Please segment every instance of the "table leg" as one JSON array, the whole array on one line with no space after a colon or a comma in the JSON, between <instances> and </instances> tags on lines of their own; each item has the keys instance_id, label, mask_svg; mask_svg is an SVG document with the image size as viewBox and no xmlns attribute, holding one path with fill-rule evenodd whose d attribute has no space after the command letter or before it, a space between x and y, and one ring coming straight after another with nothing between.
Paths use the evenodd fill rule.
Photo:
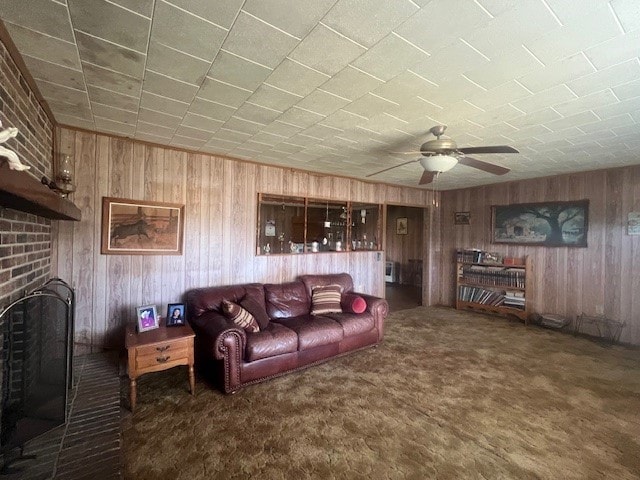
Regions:
<instances>
[{"instance_id":1,"label":"table leg","mask_svg":"<svg viewBox=\"0 0 640 480\"><path fill-rule=\"evenodd\" d=\"M137 383L135 378L130 378L130 402L132 414L134 412L136 403L137 393Z\"/></svg>"},{"instance_id":2,"label":"table leg","mask_svg":"<svg viewBox=\"0 0 640 480\"><path fill-rule=\"evenodd\" d=\"M195 395L195 384L194 367L193 365L189 365L189 376L190 390L192 395Z\"/></svg>"}]
</instances>

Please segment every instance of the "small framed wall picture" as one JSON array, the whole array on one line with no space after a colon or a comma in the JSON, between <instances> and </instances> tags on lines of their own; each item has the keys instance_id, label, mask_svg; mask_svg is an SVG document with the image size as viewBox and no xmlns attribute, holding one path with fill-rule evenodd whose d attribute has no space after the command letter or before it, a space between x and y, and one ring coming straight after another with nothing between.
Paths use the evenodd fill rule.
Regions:
<instances>
[{"instance_id":1,"label":"small framed wall picture","mask_svg":"<svg viewBox=\"0 0 640 480\"><path fill-rule=\"evenodd\" d=\"M181 303L173 303L168 304L167 308L166 327L181 326L185 325L185 305Z\"/></svg>"},{"instance_id":2,"label":"small framed wall picture","mask_svg":"<svg viewBox=\"0 0 640 480\"><path fill-rule=\"evenodd\" d=\"M136 308L137 318L137 322L138 332L143 332L159 328L159 320L156 309L156 305L149 305L147 306L141 306Z\"/></svg>"},{"instance_id":3,"label":"small framed wall picture","mask_svg":"<svg viewBox=\"0 0 640 480\"><path fill-rule=\"evenodd\" d=\"M470 212L466 211L468 212L455 212L454 215L454 224L457 225L470 225Z\"/></svg>"},{"instance_id":4,"label":"small framed wall picture","mask_svg":"<svg viewBox=\"0 0 640 480\"><path fill-rule=\"evenodd\" d=\"M640 235L640 212L629 212L628 214L627 231L628 235Z\"/></svg>"},{"instance_id":5,"label":"small framed wall picture","mask_svg":"<svg viewBox=\"0 0 640 480\"><path fill-rule=\"evenodd\" d=\"M408 221L407 217L398 217L396 220L396 234L399 235L407 235L408 233Z\"/></svg>"}]
</instances>

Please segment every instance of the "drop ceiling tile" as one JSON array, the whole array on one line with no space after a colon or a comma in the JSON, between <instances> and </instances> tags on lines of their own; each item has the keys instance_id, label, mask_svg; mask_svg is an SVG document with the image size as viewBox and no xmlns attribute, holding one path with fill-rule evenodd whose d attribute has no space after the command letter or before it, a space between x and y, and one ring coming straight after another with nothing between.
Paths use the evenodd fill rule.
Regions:
<instances>
[{"instance_id":1,"label":"drop ceiling tile","mask_svg":"<svg viewBox=\"0 0 640 480\"><path fill-rule=\"evenodd\" d=\"M188 137L189 136L181 136L176 133L171 140L170 145L190 149L199 149L205 145L206 140Z\"/></svg>"},{"instance_id":2,"label":"drop ceiling tile","mask_svg":"<svg viewBox=\"0 0 640 480\"><path fill-rule=\"evenodd\" d=\"M252 103L275 110L284 111L288 109L300 101L302 97L288 92L285 92L269 85L262 84L248 100Z\"/></svg>"},{"instance_id":3,"label":"drop ceiling tile","mask_svg":"<svg viewBox=\"0 0 640 480\"><path fill-rule=\"evenodd\" d=\"M259 132L264 125L263 124L251 121L234 116L233 116L224 123L224 128L243 133L253 135Z\"/></svg>"},{"instance_id":4,"label":"drop ceiling tile","mask_svg":"<svg viewBox=\"0 0 640 480\"><path fill-rule=\"evenodd\" d=\"M139 105L139 98L125 95L105 89L89 85L88 86L88 93L91 101L130 111L137 112Z\"/></svg>"},{"instance_id":5,"label":"drop ceiling tile","mask_svg":"<svg viewBox=\"0 0 640 480\"><path fill-rule=\"evenodd\" d=\"M227 33L226 30L161 0L156 2L151 35L151 42L158 42L207 61L211 62L217 53Z\"/></svg>"},{"instance_id":6,"label":"drop ceiling tile","mask_svg":"<svg viewBox=\"0 0 640 480\"><path fill-rule=\"evenodd\" d=\"M38 83L38 87L40 91L45 98L50 98L69 103L83 103L87 98L87 92L84 90L75 89L40 80Z\"/></svg>"},{"instance_id":7,"label":"drop ceiling tile","mask_svg":"<svg viewBox=\"0 0 640 480\"><path fill-rule=\"evenodd\" d=\"M630 32L634 30L640 29L640 10L638 7L638 3L634 0L612 0L611 4L622 25L626 32Z\"/></svg>"},{"instance_id":8,"label":"drop ceiling tile","mask_svg":"<svg viewBox=\"0 0 640 480\"><path fill-rule=\"evenodd\" d=\"M459 101L449 104L446 108L441 111L436 113L437 116L431 117L439 124L450 125L462 120L465 120L476 114L483 112L473 105L463 101Z\"/></svg>"},{"instance_id":9,"label":"drop ceiling tile","mask_svg":"<svg viewBox=\"0 0 640 480\"><path fill-rule=\"evenodd\" d=\"M511 103L530 96L530 92L516 81L509 81L490 90L479 92L468 97L468 101L481 108L488 109L508 103Z\"/></svg>"},{"instance_id":10,"label":"drop ceiling tile","mask_svg":"<svg viewBox=\"0 0 640 480\"><path fill-rule=\"evenodd\" d=\"M408 122L402 120L396 117L391 116L387 114L374 115L371 119L357 125L359 126L378 133L383 134L391 132L390 134L393 135L393 130L397 128L401 128L406 126Z\"/></svg>"},{"instance_id":11,"label":"drop ceiling tile","mask_svg":"<svg viewBox=\"0 0 640 480\"><path fill-rule=\"evenodd\" d=\"M521 129L536 126L534 125L542 124L556 120L562 117L558 112L550 108L546 108L508 120L508 123L519 129Z\"/></svg>"},{"instance_id":12,"label":"drop ceiling tile","mask_svg":"<svg viewBox=\"0 0 640 480\"><path fill-rule=\"evenodd\" d=\"M618 136L620 131L614 130L618 128L632 126L636 129L638 127L631 115L627 114L617 116L604 120L600 120L579 126L580 130L589 135L606 130L613 129Z\"/></svg>"},{"instance_id":13,"label":"drop ceiling tile","mask_svg":"<svg viewBox=\"0 0 640 480\"><path fill-rule=\"evenodd\" d=\"M548 89L537 93L528 97L512 102L515 107L525 112L530 113L537 111L556 104L571 100L576 98L575 94L568 89L565 85L558 85Z\"/></svg>"},{"instance_id":14,"label":"drop ceiling tile","mask_svg":"<svg viewBox=\"0 0 640 480\"><path fill-rule=\"evenodd\" d=\"M571 21L562 27L554 30L539 38L526 43L527 47L545 64L552 63L584 50L589 47L611 39L621 34L618 26L608 6L604 6L586 15L571 19Z\"/></svg>"},{"instance_id":15,"label":"drop ceiling tile","mask_svg":"<svg viewBox=\"0 0 640 480\"><path fill-rule=\"evenodd\" d=\"M595 72L592 64L587 60L583 54L580 53L549 64L545 67L541 67L519 78L520 83L533 92L539 92L559 84L568 82L580 77Z\"/></svg>"},{"instance_id":16,"label":"drop ceiling tile","mask_svg":"<svg viewBox=\"0 0 640 480\"><path fill-rule=\"evenodd\" d=\"M183 124L179 126L175 132L175 135L178 135L195 139L201 140L203 144L211 138L213 134L213 132L206 130L189 126Z\"/></svg>"},{"instance_id":17,"label":"drop ceiling tile","mask_svg":"<svg viewBox=\"0 0 640 480\"><path fill-rule=\"evenodd\" d=\"M104 0L69 0L68 4L73 28L88 34L144 54L146 52L151 19L132 12Z\"/></svg>"},{"instance_id":18,"label":"drop ceiling tile","mask_svg":"<svg viewBox=\"0 0 640 480\"><path fill-rule=\"evenodd\" d=\"M181 122L182 118L151 110L144 108L140 108L139 113L139 119L140 121L175 129Z\"/></svg>"},{"instance_id":19,"label":"drop ceiling tile","mask_svg":"<svg viewBox=\"0 0 640 480\"><path fill-rule=\"evenodd\" d=\"M100 131L111 133L115 133L119 135L127 136L131 136L135 134L136 129L135 125L131 125L96 116L94 119L94 123L97 129Z\"/></svg>"},{"instance_id":20,"label":"drop ceiling tile","mask_svg":"<svg viewBox=\"0 0 640 480\"><path fill-rule=\"evenodd\" d=\"M76 37L79 51L82 61L107 68L114 71L137 78L143 78L145 59L145 55L107 42L97 38L89 36L76 30Z\"/></svg>"},{"instance_id":21,"label":"drop ceiling tile","mask_svg":"<svg viewBox=\"0 0 640 480\"><path fill-rule=\"evenodd\" d=\"M116 108L110 106L92 102L91 106L93 114L96 116L131 125L135 125L138 117L137 112L133 112Z\"/></svg>"},{"instance_id":22,"label":"drop ceiling tile","mask_svg":"<svg viewBox=\"0 0 640 480\"><path fill-rule=\"evenodd\" d=\"M542 124L538 124L536 125L532 125L521 129L515 132L510 133L509 137L515 142L514 147L521 150L521 145L524 145L524 141L547 133L551 131Z\"/></svg>"},{"instance_id":23,"label":"drop ceiling tile","mask_svg":"<svg viewBox=\"0 0 640 480\"><path fill-rule=\"evenodd\" d=\"M175 5L215 24L228 29L233 22L243 4L243 0L229 0L213 2L210 0L169 0L171 4Z\"/></svg>"},{"instance_id":24,"label":"drop ceiling tile","mask_svg":"<svg viewBox=\"0 0 640 480\"><path fill-rule=\"evenodd\" d=\"M304 128L292 125L276 120L276 121L268 125L262 129L262 132L269 133L283 137L289 138L291 137L303 129Z\"/></svg>"},{"instance_id":25,"label":"drop ceiling tile","mask_svg":"<svg viewBox=\"0 0 640 480\"><path fill-rule=\"evenodd\" d=\"M343 110L368 118L370 118L397 105L396 103L384 99L371 94L365 94L365 95L345 106Z\"/></svg>"},{"instance_id":26,"label":"drop ceiling tile","mask_svg":"<svg viewBox=\"0 0 640 480\"><path fill-rule=\"evenodd\" d=\"M618 103L618 100L611 90L602 90L604 91L597 92L563 103L555 105L553 108L561 114L566 116L582 112L588 110L592 110L598 107Z\"/></svg>"},{"instance_id":27,"label":"drop ceiling tile","mask_svg":"<svg viewBox=\"0 0 640 480\"><path fill-rule=\"evenodd\" d=\"M93 121L93 117L90 119L83 118L71 115L56 114L55 116L56 120L60 125L81 128L87 130L95 130L95 125Z\"/></svg>"},{"instance_id":28,"label":"drop ceiling tile","mask_svg":"<svg viewBox=\"0 0 640 480\"><path fill-rule=\"evenodd\" d=\"M165 136L158 134L157 135L152 133L141 132L140 129L137 129L134 138L141 141L149 142L153 144L165 145L169 144L170 141L173 135L171 133Z\"/></svg>"},{"instance_id":29,"label":"drop ceiling tile","mask_svg":"<svg viewBox=\"0 0 640 480\"><path fill-rule=\"evenodd\" d=\"M136 130L136 136L141 133L143 133L170 138L172 137L177 127L169 127L146 122L139 119Z\"/></svg>"},{"instance_id":30,"label":"drop ceiling tile","mask_svg":"<svg viewBox=\"0 0 640 480\"><path fill-rule=\"evenodd\" d=\"M336 0L309 0L305 1L297 0L271 0L268 2L261 0L247 0L243 6L243 10L261 19L267 23L287 32L299 38L306 36L312 29L326 14Z\"/></svg>"},{"instance_id":31,"label":"drop ceiling tile","mask_svg":"<svg viewBox=\"0 0 640 480\"><path fill-rule=\"evenodd\" d=\"M46 99L56 118L60 115L74 116L80 118L93 122L93 114L91 111L90 103L87 99L74 103L69 103L54 99Z\"/></svg>"},{"instance_id":32,"label":"drop ceiling tile","mask_svg":"<svg viewBox=\"0 0 640 480\"><path fill-rule=\"evenodd\" d=\"M282 137L277 136L262 132L261 132L251 137L250 141L269 146L273 146L282 142Z\"/></svg>"},{"instance_id":33,"label":"drop ceiling tile","mask_svg":"<svg viewBox=\"0 0 640 480\"><path fill-rule=\"evenodd\" d=\"M323 140L322 138L309 136L305 134L297 134L290 138L289 141L292 144L305 147L316 145Z\"/></svg>"},{"instance_id":34,"label":"drop ceiling tile","mask_svg":"<svg viewBox=\"0 0 640 480\"><path fill-rule=\"evenodd\" d=\"M200 97L196 97L189 108L189 112L221 121L225 121L232 116L236 109L236 108L209 101Z\"/></svg>"},{"instance_id":35,"label":"drop ceiling tile","mask_svg":"<svg viewBox=\"0 0 640 480\"><path fill-rule=\"evenodd\" d=\"M304 147L284 142L280 142L282 143L275 144L272 150L277 153L279 153L283 152L289 154L295 153L300 151Z\"/></svg>"},{"instance_id":36,"label":"drop ceiling tile","mask_svg":"<svg viewBox=\"0 0 640 480\"><path fill-rule=\"evenodd\" d=\"M597 71L579 78L573 81L567 82L567 86L578 95L582 96L602 90L606 88L615 87L632 81L640 77L640 64L637 58L618 65ZM640 90L637 90L636 96L640 95Z\"/></svg>"},{"instance_id":37,"label":"drop ceiling tile","mask_svg":"<svg viewBox=\"0 0 640 480\"><path fill-rule=\"evenodd\" d=\"M486 127L503 122L508 122L512 119L518 118L522 115L521 111L511 105L507 104L467 117L472 122Z\"/></svg>"},{"instance_id":38,"label":"drop ceiling tile","mask_svg":"<svg viewBox=\"0 0 640 480\"><path fill-rule=\"evenodd\" d=\"M62 66L32 57L24 55L23 58L32 77L37 80L46 80L50 82L76 89L85 89L84 77L81 71Z\"/></svg>"},{"instance_id":39,"label":"drop ceiling tile","mask_svg":"<svg viewBox=\"0 0 640 480\"><path fill-rule=\"evenodd\" d=\"M237 144L245 141L252 135L247 133L231 130L227 128L223 127L213 135L212 139L209 143L214 141L222 140L226 142L233 142Z\"/></svg>"},{"instance_id":40,"label":"drop ceiling tile","mask_svg":"<svg viewBox=\"0 0 640 480\"><path fill-rule=\"evenodd\" d=\"M214 119L205 116L199 115L191 112L187 112L182 121L182 126L195 128L209 132L214 132L218 130L224 123L223 121ZM209 137L212 135L209 133ZM193 138L199 138L198 136Z\"/></svg>"},{"instance_id":41,"label":"drop ceiling tile","mask_svg":"<svg viewBox=\"0 0 640 480\"><path fill-rule=\"evenodd\" d=\"M81 66L77 48L74 43L69 42L47 36L20 26L5 21L6 26L12 39L23 56L26 55L66 67L80 70Z\"/></svg>"},{"instance_id":42,"label":"drop ceiling tile","mask_svg":"<svg viewBox=\"0 0 640 480\"><path fill-rule=\"evenodd\" d=\"M353 62L353 65L361 70L385 81L389 80L413 65L425 60L428 56L425 52L420 50L403 39L394 34L390 34Z\"/></svg>"},{"instance_id":43,"label":"drop ceiling tile","mask_svg":"<svg viewBox=\"0 0 640 480\"><path fill-rule=\"evenodd\" d=\"M262 84L271 73L272 69L266 67L247 60L225 51L221 50L214 61L208 74L208 76L229 84L250 90L255 90Z\"/></svg>"},{"instance_id":44,"label":"drop ceiling tile","mask_svg":"<svg viewBox=\"0 0 640 480\"><path fill-rule=\"evenodd\" d=\"M24 27L37 32L43 33L49 36L71 42L74 40L69 18L67 7L49 0L3 0L0 4L0 16L5 23L10 23Z\"/></svg>"},{"instance_id":45,"label":"drop ceiling tile","mask_svg":"<svg viewBox=\"0 0 640 480\"><path fill-rule=\"evenodd\" d=\"M250 90L244 89L223 83L210 77L206 77L198 93L199 96L207 100L215 101L233 107L239 107L252 93Z\"/></svg>"},{"instance_id":46,"label":"drop ceiling tile","mask_svg":"<svg viewBox=\"0 0 640 480\"><path fill-rule=\"evenodd\" d=\"M471 30L489 21L490 17L475 3L463 0L436 0L430 2L395 30L399 35L426 51L431 53L447 45L455 42ZM451 11L455 11L455 22L451 19Z\"/></svg>"},{"instance_id":47,"label":"drop ceiling tile","mask_svg":"<svg viewBox=\"0 0 640 480\"><path fill-rule=\"evenodd\" d=\"M397 76L375 88L372 93L393 102L398 103L412 101L421 95L425 96L430 92L434 92L438 87L432 83L425 80L418 75L409 71L404 71Z\"/></svg>"},{"instance_id":48,"label":"drop ceiling tile","mask_svg":"<svg viewBox=\"0 0 640 480\"><path fill-rule=\"evenodd\" d=\"M599 69L605 68L640 56L640 29L616 37L593 47L587 49L585 53L591 62Z\"/></svg>"},{"instance_id":49,"label":"drop ceiling tile","mask_svg":"<svg viewBox=\"0 0 640 480\"><path fill-rule=\"evenodd\" d=\"M365 48L351 41L332 30L319 23L311 32L290 54L290 58L321 72L328 75L333 75L337 73L341 70L348 64L365 52Z\"/></svg>"},{"instance_id":50,"label":"drop ceiling tile","mask_svg":"<svg viewBox=\"0 0 640 480\"><path fill-rule=\"evenodd\" d=\"M542 68L539 62L532 57L521 45L516 48L498 56L484 66L467 71L465 74L469 79L481 85L488 90L526 74L530 72L538 70Z\"/></svg>"},{"instance_id":51,"label":"drop ceiling tile","mask_svg":"<svg viewBox=\"0 0 640 480\"><path fill-rule=\"evenodd\" d=\"M305 96L313 91L328 80L330 76L324 74L286 58L273 72L267 79L266 83L281 89L301 96Z\"/></svg>"},{"instance_id":52,"label":"drop ceiling tile","mask_svg":"<svg viewBox=\"0 0 640 480\"><path fill-rule=\"evenodd\" d=\"M443 80L437 88L426 90L420 97L426 101L431 102L438 106L445 107L449 104L477 95L485 91L482 87L474 83L464 76L460 75L454 75Z\"/></svg>"},{"instance_id":53,"label":"drop ceiling tile","mask_svg":"<svg viewBox=\"0 0 640 480\"><path fill-rule=\"evenodd\" d=\"M342 132L342 130L334 127L330 127L325 125L320 124L316 124L311 126L304 130L300 132L300 135L305 135L316 138L325 139L338 135Z\"/></svg>"},{"instance_id":54,"label":"drop ceiling tile","mask_svg":"<svg viewBox=\"0 0 640 480\"><path fill-rule=\"evenodd\" d=\"M204 79L211 65L210 62L199 59L163 45L155 41L151 41L149 47L146 68L175 79L180 80L193 85L200 85Z\"/></svg>"},{"instance_id":55,"label":"drop ceiling tile","mask_svg":"<svg viewBox=\"0 0 640 480\"><path fill-rule=\"evenodd\" d=\"M253 61L270 68L275 68L289 53L298 43L297 39L269 25L246 13L241 11L231 29L223 45L224 49L237 55Z\"/></svg>"},{"instance_id":56,"label":"drop ceiling tile","mask_svg":"<svg viewBox=\"0 0 640 480\"><path fill-rule=\"evenodd\" d=\"M626 100L632 98L640 96L640 80L636 80L634 81L613 87L612 89L618 99L622 100Z\"/></svg>"},{"instance_id":57,"label":"drop ceiling tile","mask_svg":"<svg viewBox=\"0 0 640 480\"><path fill-rule=\"evenodd\" d=\"M169 114L181 117L185 115L190 106L187 102L182 102L145 91L143 91L140 103L140 106L151 110L162 111Z\"/></svg>"},{"instance_id":58,"label":"drop ceiling tile","mask_svg":"<svg viewBox=\"0 0 640 480\"><path fill-rule=\"evenodd\" d=\"M140 96L142 83L141 79L135 78L94 65L87 63L83 63L82 66L87 84L120 93L124 95L132 96L137 98Z\"/></svg>"},{"instance_id":59,"label":"drop ceiling tile","mask_svg":"<svg viewBox=\"0 0 640 480\"><path fill-rule=\"evenodd\" d=\"M594 10L598 9L607 4L611 0L592 0L586 1L566 0L547 0L548 5L554 13L560 20L564 24L570 23L572 19L585 15ZM500 0L494 0L492 1L500 2Z\"/></svg>"},{"instance_id":60,"label":"drop ceiling tile","mask_svg":"<svg viewBox=\"0 0 640 480\"><path fill-rule=\"evenodd\" d=\"M436 84L442 84L447 78L463 72L476 69L484 66L491 61L490 59L482 55L460 39L458 39L451 44L434 52L426 59L411 67L411 70L425 79Z\"/></svg>"},{"instance_id":61,"label":"drop ceiling tile","mask_svg":"<svg viewBox=\"0 0 640 480\"><path fill-rule=\"evenodd\" d=\"M246 102L235 112L234 116L255 122L265 125L270 123L280 116L281 112L276 110L270 109Z\"/></svg>"},{"instance_id":62,"label":"drop ceiling tile","mask_svg":"<svg viewBox=\"0 0 640 480\"><path fill-rule=\"evenodd\" d=\"M591 111L583 111L581 112L569 115L563 118L552 121L545 124L551 131L558 131L573 127L576 127L585 124L592 123L600 119Z\"/></svg>"},{"instance_id":63,"label":"drop ceiling tile","mask_svg":"<svg viewBox=\"0 0 640 480\"><path fill-rule=\"evenodd\" d=\"M216 154L225 153L229 151L238 146L238 143L226 141L221 139L211 139L203 146L202 150L211 153Z\"/></svg>"},{"instance_id":64,"label":"drop ceiling tile","mask_svg":"<svg viewBox=\"0 0 640 480\"><path fill-rule=\"evenodd\" d=\"M165 97L184 102L191 102L198 89L197 85L191 85L187 83L176 80L147 69L142 86L143 90Z\"/></svg>"},{"instance_id":65,"label":"drop ceiling tile","mask_svg":"<svg viewBox=\"0 0 640 480\"><path fill-rule=\"evenodd\" d=\"M152 14L153 10L154 0L108 0L123 7L145 16L150 18Z\"/></svg>"},{"instance_id":66,"label":"drop ceiling tile","mask_svg":"<svg viewBox=\"0 0 640 480\"><path fill-rule=\"evenodd\" d=\"M418 10L417 6L409 0L403 0L392 2L385 0L339 0L322 20L328 26L346 36L367 47L371 47Z\"/></svg>"},{"instance_id":67,"label":"drop ceiling tile","mask_svg":"<svg viewBox=\"0 0 640 480\"><path fill-rule=\"evenodd\" d=\"M321 90L315 90L315 91L303 98L297 105L300 107L326 116L331 114L342 107L351 102L343 98Z\"/></svg>"},{"instance_id":68,"label":"drop ceiling tile","mask_svg":"<svg viewBox=\"0 0 640 480\"><path fill-rule=\"evenodd\" d=\"M604 120L609 118L627 113L634 112L640 109L640 97L635 97L630 99L604 106L600 107L594 109L594 113Z\"/></svg>"},{"instance_id":69,"label":"drop ceiling tile","mask_svg":"<svg viewBox=\"0 0 640 480\"><path fill-rule=\"evenodd\" d=\"M371 90L373 90L384 82L369 75L350 66L347 66L328 81L322 85L322 89L331 93L351 100L355 100Z\"/></svg>"}]
</instances>

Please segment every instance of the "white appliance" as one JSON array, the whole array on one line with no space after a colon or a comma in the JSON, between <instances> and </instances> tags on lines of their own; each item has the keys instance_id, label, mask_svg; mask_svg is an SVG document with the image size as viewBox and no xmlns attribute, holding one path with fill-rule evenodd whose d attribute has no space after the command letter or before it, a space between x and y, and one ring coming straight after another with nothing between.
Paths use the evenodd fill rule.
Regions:
<instances>
[{"instance_id":1,"label":"white appliance","mask_svg":"<svg viewBox=\"0 0 640 480\"><path fill-rule=\"evenodd\" d=\"M397 283L397 263L392 261L386 261L385 264L385 282L392 283Z\"/></svg>"}]
</instances>

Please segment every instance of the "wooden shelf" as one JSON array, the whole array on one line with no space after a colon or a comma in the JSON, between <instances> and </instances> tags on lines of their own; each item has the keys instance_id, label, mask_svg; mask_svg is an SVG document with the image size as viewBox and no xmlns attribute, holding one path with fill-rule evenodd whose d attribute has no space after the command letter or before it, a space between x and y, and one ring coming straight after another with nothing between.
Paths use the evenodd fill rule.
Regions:
<instances>
[{"instance_id":1,"label":"wooden shelf","mask_svg":"<svg viewBox=\"0 0 640 480\"><path fill-rule=\"evenodd\" d=\"M80 221L82 212L70 200L61 197L58 193L44 185L29 173L25 171L17 171L9 169L6 161L0 167L0 206L32 214L50 219Z\"/></svg>"},{"instance_id":2,"label":"wooden shelf","mask_svg":"<svg viewBox=\"0 0 640 480\"><path fill-rule=\"evenodd\" d=\"M458 281L458 285L464 285L468 286L484 288L489 289L503 290L520 291L526 291L526 288L508 286L504 285L493 285L471 282L463 280Z\"/></svg>"},{"instance_id":3,"label":"wooden shelf","mask_svg":"<svg viewBox=\"0 0 640 480\"><path fill-rule=\"evenodd\" d=\"M510 316L515 316L527 323L528 321L528 315L526 310L505 306L495 306L470 302L467 302L458 300L456 307L458 309L467 309L477 311L482 311L488 313L495 313Z\"/></svg>"}]
</instances>

